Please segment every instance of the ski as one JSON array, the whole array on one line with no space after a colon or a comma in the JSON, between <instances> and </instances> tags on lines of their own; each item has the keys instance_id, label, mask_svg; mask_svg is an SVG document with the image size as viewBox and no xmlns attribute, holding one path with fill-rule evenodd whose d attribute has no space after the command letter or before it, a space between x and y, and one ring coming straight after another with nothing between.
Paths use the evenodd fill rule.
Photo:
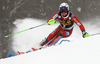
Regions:
<instances>
[{"instance_id":1,"label":"ski","mask_svg":"<svg viewBox=\"0 0 100 64\"><path fill-rule=\"evenodd\" d=\"M37 49L35 48L30 48L32 49L25 52L24 52L16 51L18 52L13 51L9 52L6 58L7 58L19 55L26 54L27 53L36 51L47 48L47 47L56 46L61 44L63 44L61 43L65 41L70 42L70 40L66 40L64 39L60 41L60 43L53 45L49 45L45 44L45 45ZM0 58L1 59L6 59L4 58Z\"/></svg>"}]
</instances>

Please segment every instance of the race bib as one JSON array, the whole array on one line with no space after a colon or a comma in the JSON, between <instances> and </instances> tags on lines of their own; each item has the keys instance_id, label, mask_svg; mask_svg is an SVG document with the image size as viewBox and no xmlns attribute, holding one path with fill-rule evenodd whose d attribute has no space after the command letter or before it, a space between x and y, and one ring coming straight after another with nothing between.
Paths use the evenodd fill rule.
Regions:
<instances>
[{"instance_id":1,"label":"race bib","mask_svg":"<svg viewBox=\"0 0 100 64\"><path fill-rule=\"evenodd\" d=\"M66 20L68 21L63 20L59 20L62 25L71 25L71 20Z\"/></svg>"}]
</instances>

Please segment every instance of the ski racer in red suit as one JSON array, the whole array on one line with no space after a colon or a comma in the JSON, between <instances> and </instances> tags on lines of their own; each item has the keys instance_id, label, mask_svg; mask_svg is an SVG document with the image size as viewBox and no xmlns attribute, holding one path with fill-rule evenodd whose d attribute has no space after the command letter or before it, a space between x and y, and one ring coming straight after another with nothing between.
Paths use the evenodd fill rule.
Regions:
<instances>
[{"instance_id":1,"label":"ski racer in red suit","mask_svg":"<svg viewBox=\"0 0 100 64\"><path fill-rule=\"evenodd\" d=\"M54 20L58 19L60 23L60 25L51 33L50 33L46 39L40 43L41 48L38 48L41 49L43 45L44 46L47 46L56 44L61 38L65 38L70 36L72 33L74 25L74 23L78 25L76 26L79 26L80 30L82 31L83 37L86 37L90 35L85 31L85 29L83 25L76 16L69 11L69 5L66 3L61 3L60 7L59 8L60 11L53 15L48 21L49 22L50 20L51 22L53 18ZM17 51L17 54L20 54L18 55L22 54L34 51L35 51L39 49L32 48L33 49L26 51L28 52L21 52ZM8 53L8 56L6 57L10 57L16 55L12 52Z\"/></svg>"},{"instance_id":2,"label":"ski racer in red suit","mask_svg":"<svg viewBox=\"0 0 100 64\"><path fill-rule=\"evenodd\" d=\"M52 20L50 19L56 19L54 20L58 19L60 23L60 25L51 33L50 33L46 39L40 43L41 46L48 45L53 45L57 43L61 38L65 38L70 36L72 33L74 25L74 23L78 25L76 26L80 26L79 27L82 32L84 38L87 34L88 36L88 34L85 30L84 26L83 25L75 15L69 11L69 5L66 3L61 3L59 7L59 9L60 11L53 15L48 21Z\"/></svg>"}]
</instances>

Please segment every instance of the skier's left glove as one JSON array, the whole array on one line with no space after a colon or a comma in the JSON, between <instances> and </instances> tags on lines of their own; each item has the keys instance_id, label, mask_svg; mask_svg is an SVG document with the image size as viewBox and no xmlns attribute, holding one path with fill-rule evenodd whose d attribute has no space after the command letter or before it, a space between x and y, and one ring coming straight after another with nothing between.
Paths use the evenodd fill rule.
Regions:
<instances>
[{"instance_id":1,"label":"skier's left glove","mask_svg":"<svg viewBox=\"0 0 100 64\"><path fill-rule=\"evenodd\" d=\"M91 35L86 32L82 32L83 38L85 38L91 36Z\"/></svg>"}]
</instances>

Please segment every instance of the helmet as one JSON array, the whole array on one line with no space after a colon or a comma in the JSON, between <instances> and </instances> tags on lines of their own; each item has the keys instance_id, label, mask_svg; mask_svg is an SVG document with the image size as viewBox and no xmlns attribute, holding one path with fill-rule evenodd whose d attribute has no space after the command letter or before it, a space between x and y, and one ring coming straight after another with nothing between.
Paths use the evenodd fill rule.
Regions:
<instances>
[{"instance_id":1,"label":"helmet","mask_svg":"<svg viewBox=\"0 0 100 64\"><path fill-rule=\"evenodd\" d=\"M60 12L61 10L65 10L69 11L69 5L66 3L61 3L59 7Z\"/></svg>"}]
</instances>

